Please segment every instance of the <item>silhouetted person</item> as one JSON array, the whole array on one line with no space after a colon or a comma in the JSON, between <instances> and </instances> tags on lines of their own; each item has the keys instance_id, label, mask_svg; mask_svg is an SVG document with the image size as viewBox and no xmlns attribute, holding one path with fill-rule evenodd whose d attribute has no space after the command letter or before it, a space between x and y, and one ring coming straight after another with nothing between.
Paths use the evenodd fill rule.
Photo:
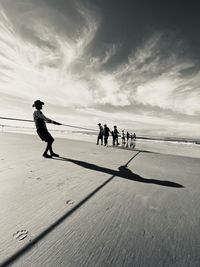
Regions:
<instances>
[{"instance_id":1,"label":"silhouetted person","mask_svg":"<svg viewBox=\"0 0 200 267\"><path fill-rule=\"evenodd\" d=\"M134 142L136 139L136 134L134 132L133 137Z\"/></svg>"},{"instance_id":2,"label":"silhouetted person","mask_svg":"<svg viewBox=\"0 0 200 267\"><path fill-rule=\"evenodd\" d=\"M133 140L133 133L131 131L130 135L131 143Z\"/></svg>"},{"instance_id":3,"label":"silhouetted person","mask_svg":"<svg viewBox=\"0 0 200 267\"><path fill-rule=\"evenodd\" d=\"M126 137L127 143L127 147L128 147L130 135L128 131L127 130Z\"/></svg>"},{"instance_id":4,"label":"silhouetted person","mask_svg":"<svg viewBox=\"0 0 200 267\"><path fill-rule=\"evenodd\" d=\"M115 140L114 131L112 129L111 133L113 142L113 146L115 146Z\"/></svg>"},{"instance_id":5,"label":"silhouetted person","mask_svg":"<svg viewBox=\"0 0 200 267\"><path fill-rule=\"evenodd\" d=\"M128 131L127 131L126 135L127 143L129 141L130 135Z\"/></svg>"},{"instance_id":6,"label":"silhouetted person","mask_svg":"<svg viewBox=\"0 0 200 267\"><path fill-rule=\"evenodd\" d=\"M125 134L123 129L122 132L121 136L122 140L122 145L125 145Z\"/></svg>"},{"instance_id":7,"label":"silhouetted person","mask_svg":"<svg viewBox=\"0 0 200 267\"><path fill-rule=\"evenodd\" d=\"M54 141L54 139L48 131L46 126L46 122L48 123L52 123L57 125L61 125L61 123L59 123L48 118L43 115L42 111L41 111L44 104L44 102L39 101L41 100L36 100L32 106L36 109L33 114L33 117L35 124L37 132L37 133L43 142L44 140L47 144L46 148L42 156L46 158L50 158L54 156L55 157L59 157L59 155L53 152L52 148L52 144ZM49 150L50 154L49 156L48 152Z\"/></svg>"},{"instance_id":8,"label":"silhouetted person","mask_svg":"<svg viewBox=\"0 0 200 267\"><path fill-rule=\"evenodd\" d=\"M110 130L105 123L104 128L104 146L108 146L108 139Z\"/></svg>"},{"instance_id":9,"label":"silhouetted person","mask_svg":"<svg viewBox=\"0 0 200 267\"><path fill-rule=\"evenodd\" d=\"M97 139L97 145L99 145L99 140L101 140L101 145L103 145L103 136L104 130L102 125L101 124L101 123L98 124L99 128L99 131Z\"/></svg>"},{"instance_id":10,"label":"silhouetted person","mask_svg":"<svg viewBox=\"0 0 200 267\"><path fill-rule=\"evenodd\" d=\"M118 135L119 133L116 125L114 126L113 135L113 143L114 147L116 145L114 144L119 145L118 139Z\"/></svg>"}]
</instances>

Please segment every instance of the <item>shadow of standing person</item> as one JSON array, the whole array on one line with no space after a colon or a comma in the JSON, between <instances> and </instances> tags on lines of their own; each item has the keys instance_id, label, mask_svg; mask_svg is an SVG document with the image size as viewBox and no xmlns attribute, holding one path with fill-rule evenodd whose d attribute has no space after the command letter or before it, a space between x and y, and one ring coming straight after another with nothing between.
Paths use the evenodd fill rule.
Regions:
<instances>
[{"instance_id":1,"label":"shadow of standing person","mask_svg":"<svg viewBox=\"0 0 200 267\"><path fill-rule=\"evenodd\" d=\"M67 158L60 157L55 160L62 160L67 162L71 162L85 168L100 172L106 173L113 176L114 177L118 177L127 179L132 181L144 183L160 185L161 186L171 187L180 188L184 188L184 186L180 184L173 182L164 180L150 179L144 178L134 173L129 169L128 169L127 165L123 165L118 168L118 171L116 170L111 169L103 167L90 163L83 161Z\"/></svg>"}]
</instances>

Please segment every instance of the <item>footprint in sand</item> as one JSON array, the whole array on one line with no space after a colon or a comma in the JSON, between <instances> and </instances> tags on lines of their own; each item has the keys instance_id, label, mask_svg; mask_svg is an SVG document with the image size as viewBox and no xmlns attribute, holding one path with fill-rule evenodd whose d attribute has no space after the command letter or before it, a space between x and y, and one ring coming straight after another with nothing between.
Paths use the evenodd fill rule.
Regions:
<instances>
[{"instance_id":1,"label":"footprint in sand","mask_svg":"<svg viewBox=\"0 0 200 267\"><path fill-rule=\"evenodd\" d=\"M26 238L28 234L28 231L26 230L20 230L15 233L13 235L14 238L20 240L20 241Z\"/></svg>"},{"instance_id":2,"label":"footprint in sand","mask_svg":"<svg viewBox=\"0 0 200 267\"><path fill-rule=\"evenodd\" d=\"M71 205L74 204L74 201L70 200L67 200L66 203L67 204Z\"/></svg>"}]
</instances>

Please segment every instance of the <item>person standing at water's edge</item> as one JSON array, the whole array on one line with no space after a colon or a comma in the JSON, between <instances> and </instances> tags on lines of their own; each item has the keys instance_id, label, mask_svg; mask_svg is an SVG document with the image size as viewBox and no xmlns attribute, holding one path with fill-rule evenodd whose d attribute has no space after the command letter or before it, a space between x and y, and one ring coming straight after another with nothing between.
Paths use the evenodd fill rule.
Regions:
<instances>
[{"instance_id":1,"label":"person standing at water's edge","mask_svg":"<svg viewBox=\"0 0 200 267\"><path fill-rule=\"evenodd\" d=\"M103 131L104 133L103 127L100 122L99 124L98 122L99 130L99 131L97 139L97 145L99 145L99 140L101 140L101 145L103 145Z\"/></svg>"},{"instance_id":2,"label":"person standing at water's edge","mask_svg":"<svg viewBox=\"0 0 200 267\"><path fill-rule=\"evenodd\" d=\"M118 139L118 135L119 133L117 129L117 128L116 124L113 128L113 129L111 133L113 138L113 146L117 145L118 147L119 144Z\"/></svg>"},{"instance_id":3,"label":"person standing at water's edge","mask_svg":"<svg viewBox=\"0 0 200 267\"><path fill-rule=\"evenodd\" d=\"M52 144L54 141L54 139L48 131L46 126L46 122L48 123L52 123L57 125L61 125L61 123L54 121L50 119L43 115L42 111L41 111L44 104L45 103L39 100L36 100L32 106L33 107L36 109L33 114L33 118L36 126L36 129L37 133L43 142L44 140L47 144L46 148L42 156L46 158L50 158L54 156L55 157L59 157L59 155L53 152L52 145ZM48 152L49 150L50 154L49 156Z\"/></svg>"},{"instance_id":4,"label":"person standing at water's edge","mask_svg":"<svg viewBox=\"0 0 200 267\"><path fill-rule=\"evenodd\" d=\"M105 123L104 128L104 146L108 146L108 141L110 131L111 132L107 125Z\"/></svg>"}]
</instances>

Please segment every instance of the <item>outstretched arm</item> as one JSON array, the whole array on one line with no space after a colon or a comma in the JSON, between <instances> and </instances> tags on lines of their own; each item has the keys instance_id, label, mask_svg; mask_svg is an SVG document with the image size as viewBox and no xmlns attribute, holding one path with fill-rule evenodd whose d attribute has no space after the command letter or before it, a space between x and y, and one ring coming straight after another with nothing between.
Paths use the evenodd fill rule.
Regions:
<instances>
[{"instance_id":1,"label":"outstretched arm","mask_svg":"<svg viewBox=\"0 0 200 267\"><path fill-rule=\"evenodd\" d=\"M44 115L41 111L35 111L34 116L35 117L41 118L42 119L46 122L48 123L52 123L58 125L63 125L60 123L50 119Z\"/></svg>"},{"instance_id":2,"label":"outstretched arm","mask_svg":"<svg viewBox=\"0 0 200 267\"><path fill-rule=\"evenodd\" d=\"M63 125L61 123L54 121L52 121L53 124L58 125Z\"/></svg>"},{"instance_id":3,"label":"outstretched arm","mask_svg":"<svg viewBox=\"0 0 200 267\"><path fill-rule=\"evenodd\" d=\"M44 116L44 120L48 123L51 123L57 125L63 125L60 123L55 121L48 118L42 114Z\"/></svg>"}]
</instances>

